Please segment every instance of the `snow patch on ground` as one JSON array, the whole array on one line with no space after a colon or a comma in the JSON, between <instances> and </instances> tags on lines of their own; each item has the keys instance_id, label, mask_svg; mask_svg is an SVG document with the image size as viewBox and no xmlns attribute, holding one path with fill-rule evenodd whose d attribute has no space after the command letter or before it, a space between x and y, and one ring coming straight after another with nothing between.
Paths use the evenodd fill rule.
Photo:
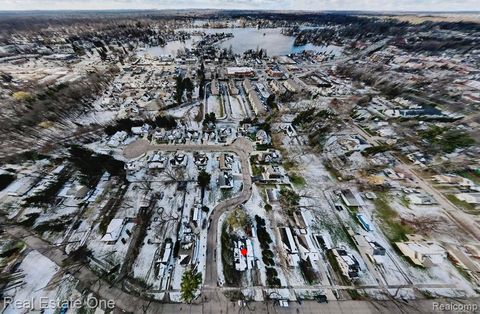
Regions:
<instances>
[{"instance_id":1,"label":"snow patch on ground","mask_svg":"<svg viewBox=\"0 0 480 314\"><path fill-rule=\"evenodd\" d=\"M40 310L40 304L41 298L55 299L56 291L56 285L52 286L48 286L50 282L60 268L54 263L37 251L30 251L25 257L18 269L21 272L25 275L22 285L16 289L5 292L5 297L12 297L15 302L22 302L32 300L34 301L35 310ZM13 308L13 306L8 306L3 313L8 314L15 314L21 312L17 309Z\"/></svg>"}]
</instances>

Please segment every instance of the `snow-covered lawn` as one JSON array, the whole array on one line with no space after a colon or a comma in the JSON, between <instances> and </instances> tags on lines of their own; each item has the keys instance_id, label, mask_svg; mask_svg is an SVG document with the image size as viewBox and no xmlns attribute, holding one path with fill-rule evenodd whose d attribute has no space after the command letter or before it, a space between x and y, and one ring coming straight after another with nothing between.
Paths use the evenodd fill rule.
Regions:
<instances>
[{"instance_id":1,"label":"snow-covered lawn","mask_svg":"<svg viewBox=\"0 0 480 314\"><path fill-rule=\"evenodd\" d=\"M22 278L23 284L15 289L6 291L4 297L12 299L14 303L11 303L11 306L7 306L3 313L8 314L17 314L25 311L14 307L15 302L33 302L33 309L40 310L41 302L40 304L42 298L47 298L54 301L56 297L56 290L58 286L55 282L50 287L49 284L60 269L57 265L41 254L37 251L31 251L25 256L18 269L26 277ZM49 312L53 313L53 310Z\"/></svg>"},{"instance_id":2,"label":"snow-covered lawn","mask_svg":"<svg viewBox=\"0 0 480 314\"><path fill-rule=\"evenodd\" d=\"M240 102L238 98L238 97L233 96L229 96L230 103L232 112L232 118L240 120L248 116L247 115L243 106Z\"/></svg>"}]
</instances>

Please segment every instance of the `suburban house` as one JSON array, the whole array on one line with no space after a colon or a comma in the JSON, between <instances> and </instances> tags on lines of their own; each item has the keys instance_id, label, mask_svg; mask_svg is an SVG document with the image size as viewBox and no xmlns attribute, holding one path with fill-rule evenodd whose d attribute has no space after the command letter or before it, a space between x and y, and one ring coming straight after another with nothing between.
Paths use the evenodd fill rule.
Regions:
<instances>
[{"instance_id":1,"label":"suburban house","mask_svg":"<svg viewBox=\"0 0 480 314\"><path fill-rule=\"evenodd\" d=\"M310 260L311 262L315 262L320 260L320 255L311 238L310 235L306 234L307 235L296 235L295 237L300 256L303 260Z\"/></svg>"},{"instance_id":2,"label":"suburban house","mask_svg":"<svg viewBox=\"0 0 480 314\"><path fill-rule=\"evenodd\" d=\"M436 200L431 196L426 194L417 193L413 193L406 196L410 203L416 205L430 205L437 204Z\"/></svg>"},{"instance_id":3,"label":"suburban house","mask_svg":"<svg viewBox=\"0 0 480 314\"><path fill-rule=\"evenodd\" d=\"M285 177L285 176L284 172L280 166L273 165L269 165L264 167L264 170L262 174L262 181L265 182L274 182L281 183Z\"/></svg>"},{"instance_id":4,"label":"suburban house","mask_svg":"<svg viewBox=\"0 0 480 314\"><path fill-rule=\"evenodd\" d=\"M287 79L283 84L287 90L293 93L299 92L303 90L301 86L298 84L292 79Z\"/></svg>"},{"instance_id":5,"label":"suburban house","mask_svg":"<svg viewBox=\"0 0 480 314\"><path fill-rule=\"evenodd\" d=\"M457 186L461 187L470 188L475 186L475 183L471 180L460 176L454 175L436 175L431 178L439 184L443 184Z\"/></svg>"},{"instance_id":6,"label":"suburban house","mask_svg":"<svg viewBox=\"0 0 480 314\"><path fill-rule=\"evenodd\" d=\"M223 153L218 157L219 163L219 169L223 171L227 171L232 169L232 164L234 160L234 159L233 155L225 153Z\"/></svg>"},{"instance_id":7,"label":"suburban house","mask_svg":"<svg viewBox=\"0 0 480 314\"><path fill-rule=\"evenodd\" d=\"M271 80L269 83L269 85L271 89L275 94L280 95L284 94L286 93L286 89L279 81L275 80Z\"/></svg>"},{"instance_id":8,"label":"suburban house","mask_svg":"<svg viewBox=\"0 0 480 314\"><path fill-rule=\"evenodd\" d=\"M348 207L360 207L365 205L365 204L361 197L356 193L355 193L350 189L345 189L340 191L340 196L341 198Z\"/></svg>"},{"instance_id":9,"label":"suburban house","mask_svg":"<svg viewBox=\"0 0 480 314\"><path fill-rule=\"evenodd\" d=\"M282 227L278 228L280 234L280 238L282 242L282 246L286 254L286 256L287 262L290 267L294 267L297 266L300 261L299 252L299 251L296 244L291 230L290 227Z\"/></svg>"},{"instance_id":10,"label":"suburban house","mask_svg":"<svg viewBox=\"0 0 480 314\"><path fill-rule=\"evenodd\" d=\"M436 243L432 241L427 241L420 236L411 235L407 235L408 241L402 242L396 242L395 244L401 252L412 260L412 262L420 266L429 267L443 263L447 255L446 251L442 247Z\"/></svg>"},{"instance_id":11,"label":"suburban house","mask_svg":"<svg viewBox=\"0 0 480 314\"><path fill-rule=\"evenodd\" d=\"M266 112L265 108L263 104L251 82L248 78L243 81L243 87L250 103L252 108L256 115L258 115L262 114Z\"/></svg>"},{"instance_id":12,"label":"suburban house","mask_svg":"<svg viewBox=\"0 0 480 314\"><path fill-rule=\"evenodd\" d=\"M152 127L148 124L144 124L144 125L136 127L132 127L131 130L131 132L135 135L147 135L149 132L151 128Z\"/></svg>"},{"instance_id":13,"label":"suburban house","mask_svg":"<svg viewBox=\"0 0 480 314\"><path fill-rule=\"evenodd\" d=\"M333 255L342 273L345 277L349 279L353 279L358 278L360 269L360 265L354 256L343 249L332 249Z\"/></svg>"},{"instance_id":14,"label":"suburban house","mask_svg":"<svg viewBox=\"0 0 480 314\"><path fill-rule=\"evenodd\" d=\"M223 171L219 176L218 181L218 185L220 188L221 189L232 189L233 187L233 177L231 173L227 171Z\"/></svg>"},{"instance_id":15,"label":"suburban house","mask_svg":"<svg viewBox=\"0 0 480 314\"><path fill-rule=\"evenodd\" d=\"M266 193L267 191L267 200L269 204L278 203L279 199L279 189L267 188Z\"/></svg>"},{"instance_id":16,"label":"suburban house","mask_svg":"<svg viewBox=\"0 0 480 314\"><path fill-rule=\"evenodd\" d=\"M233 78L255 77L255 71L250 67L227 67L226 72L227 76Z\"/></svg>"},{"instance_id":17,"label":"suburban house","mask_svg":"<svg viewBox=\"0 0 480 314\"><path fill-rule=\"evenodd\" d=\"M195 153L194 156L194 161L195 165L199 168L205 168L208 162L208 158L206 154L204 153Z\"/></svg>"},{"instance_id":18,"label":"suburban house","mask_svg":"<svg viewBox=\"0 0 480 314\"><path fill-rule=\"evenodd\" d=\"M267 132L264 130L261 129L256 132L256 143L259 144L263 145L267 145L271 143L271 139Z\"/></svg>"},{"instance_id":19,"label":"suburban house","mask_svg":"<svg viewBox=\"0 0 480 314\"><path fill-rule=\"evenodd\" d=\"M186 167L188 162L188 157L183 153L176 153L172 159L170 161L172 167Z\"/></svg>"},{"instance_id":20,"label":"suburban house","mask_svg":"<svg viewBox=\"0 0 480 314\"><path fill-rule=\"evenodd\" d=\"M252 156L256 156L255 157L254 161L258 163L268 163L266 164L273 163L277 163L281 162L281 157L280 153L276 150L272 149L270 149L267 151L258 153L258 154Z\"/></svg>"},{"instance_id":21,"label":"suburban house","mask_svg":"<svg viewBox=\"0 0 480 314\"><path fill-rule=\"evenodd\" d=\"M117 147L126 139L128 135L126 131L119 131L114 134L107 143L108 146L113 147Z\"/></svg>"},{"instance_id":22,"label":"suburban house","mask_svg":"<svg viewBox=\"0 0 480 314\"><path fill-rule=\"evenodd\" d=\"M148 168L151 169L157 169L161 170L165 169L165 168L167 164L167 158L164 156L159 152L155 152L150 158L148 161Z\"/></svg>"},{"instance_id":23,"label":"suburban house","mask_svg":"<svg viewBox=\"0 0 480 314\"><path fill-rule=\"evenodd\" d=\"M283 77L284 74L283 71L280 70L279 67L275 66L273 67L269 67L266 71L267 74L271 77L279 78Z\"/></svg>"},{"instance_id":24,"label":"suburban house","mask_svg":"<svg viewBox=\"0 0 480 314\"><path fill-rule=\"evenodd\" d=\"M242 239L235 242L234 255L235 268L239 271L244 271L248 269L253 269L255 265L255 258L253 253L253 249L252 240L248 239Z\"/></svg>"},{"instance_id":25,"label":"suburban house","mask_svg":"<svg viewBox=\"0 0 480 314\"><path fill-rule=\"evenodd\" d=\"M110 222L107 228L107 230L103 237L102 236L101 241L111 245L111 244L115 244L120 237L126 222L126 218L115 218L110 221Z\"/></svg>"}]
</instances>

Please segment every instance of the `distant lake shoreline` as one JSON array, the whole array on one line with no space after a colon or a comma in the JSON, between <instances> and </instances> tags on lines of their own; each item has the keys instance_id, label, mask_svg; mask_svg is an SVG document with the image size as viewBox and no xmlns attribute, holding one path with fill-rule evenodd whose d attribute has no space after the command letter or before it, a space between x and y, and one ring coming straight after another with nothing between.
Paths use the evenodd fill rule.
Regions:
<instances>
[{"instance_id":1,"label":"distant lake shoreline","mask_svg":"<svg viewBox=\"0 0 480 314\"><path fill-rule=\"evenodd\" d=\"M283 35L280 28L261 28L259 29L251 27L243 28L234 27L230 28L187 28L179 29L179 31L194 32L205 32L206 34L219 33L231 33L235 36L224 40L217 44L221 48L230 49L231 46L233 53L240 54L248 50L265 49L268 56L276 56L300 53L307 50L322 53L332 54L336 56L341 54L342 48L334 45L318 46L312 44L308 44L300 46L294 46L295 37ZM169 42L164 46L154 46L148 47L143 51L139 55L148 54L155 56L165 56L167 55L176 56L178 50L187 48L191 49L200 38L199 36L192 36L191 39L184 41L173 41Z\"/></svg>"}]
</instances>

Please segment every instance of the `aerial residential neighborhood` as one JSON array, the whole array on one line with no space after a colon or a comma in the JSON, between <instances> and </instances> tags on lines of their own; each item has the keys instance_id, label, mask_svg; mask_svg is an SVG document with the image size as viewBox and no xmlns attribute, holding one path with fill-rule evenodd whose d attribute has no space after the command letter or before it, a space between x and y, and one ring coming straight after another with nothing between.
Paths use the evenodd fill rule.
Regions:
<instances>
[{"instance_id":1,"label":"aerial residential neighborhood","mask_svg":"<svg viewBox=\"0 0 480 314\"><path fill-rule=\"evenodd\" d=\"M475 13L400 13L188 9L180 10L60 11L0 11L0 288L3 313L254 313L335 313L476 312L480 303L480 108L480 18Z\"/></svg>"}]
</instances>

